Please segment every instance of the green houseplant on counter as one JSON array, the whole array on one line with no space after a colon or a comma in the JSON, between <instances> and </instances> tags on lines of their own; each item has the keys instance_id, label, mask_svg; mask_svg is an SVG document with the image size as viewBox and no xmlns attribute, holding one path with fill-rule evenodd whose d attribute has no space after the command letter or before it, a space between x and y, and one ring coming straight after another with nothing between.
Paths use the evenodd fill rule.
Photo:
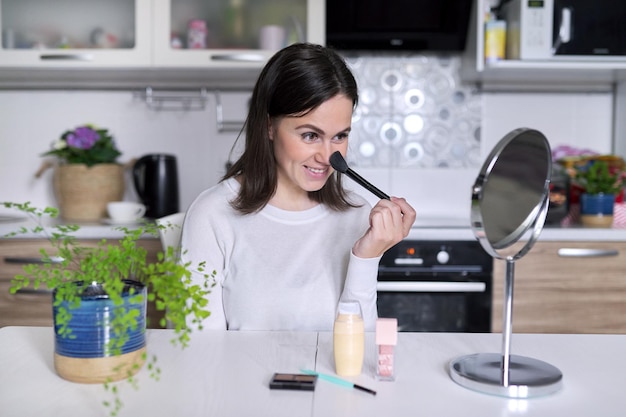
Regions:
<instances>
[{"instance_id":1,"label":"green houseplant on counter","mask_svg":"<svg viewBox=\"0 0 626 417\"><path fill-rule=\"evenodd\" d=\"M175 254L176 248L169 247L165 253L158 253L156 261L148 261L146 249L137 244L145 234L157 236L159 229L167 227L146 222L143 226L131 229L120 226L123 236L118 242L111 243L104 239L93 245L80 244L74 234L81 227L74 225L56 225L45 227L45 221L57 217L59 211L54 208L39 209L27 204L4 202L2 206L27 214L34 222L35 226L11 233L4 237L14 237L19 234L33 233L46 235L51 245L51 249L40 249L42 263L24 265L24 274L14 276L11 287L12 295L21 289L46 287L53 290L53 310L55 345L54 362L57 373L62 377L74 382L101 383L113 394L114 400L104 402L115 416L122 406L115 380L128 379L134 386L137 382L134 376L146 363L151 377L158 378L160 371L156 365L156 358L147 355L145 334L146 324L146 305L150 300L163 315L160 326L174 328L173 343L184 348L188 345L192 328L201 329L201 321L209 315L206 296L213 284L213 274L204 273L204 282L200 285L191 283L191 270L205 271L205 265L180 264Z\"/></svg>"},{"instance_id":2,"label":"green houseplant on counter","mask_svg":"<svg viewBox=\"0 0 626 417\"><path fill-rule=\"evenodd\" d=\"M606 161L600 160L595 160L577 170L575 180L584 190L580 198L581 221L585 226L592 227L611 227L613 220L613 215L615 199L622 189L622 176L621 171L611 169Z\"/></svg>"}]
</instances>

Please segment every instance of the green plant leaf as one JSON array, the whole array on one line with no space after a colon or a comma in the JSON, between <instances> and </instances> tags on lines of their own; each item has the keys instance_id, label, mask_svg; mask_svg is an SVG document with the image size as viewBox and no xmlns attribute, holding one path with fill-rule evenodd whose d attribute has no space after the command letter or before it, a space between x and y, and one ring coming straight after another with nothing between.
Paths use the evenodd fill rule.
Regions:
<instances>
[{"instance_id":1,"label":"green plant leaf","mask_svg":"<svg viewBox=\"0 0 626 417\"><path fill-rule=\"evenodd\" d=\"M621 172L617 171L611 171L607 162L602 160L597 160L579 169L576 174L575 180L580 186L584 188L586 193L593 194L620 194L623 184L621 177Z\"/></svg>"}]
</instances>

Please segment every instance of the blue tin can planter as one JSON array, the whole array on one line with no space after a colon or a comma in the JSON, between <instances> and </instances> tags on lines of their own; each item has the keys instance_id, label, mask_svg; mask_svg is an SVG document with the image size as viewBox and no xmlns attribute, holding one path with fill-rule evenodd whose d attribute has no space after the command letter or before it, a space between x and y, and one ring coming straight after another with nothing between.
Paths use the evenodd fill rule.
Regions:
<instances>
[{"instance_id":1,"label":"blue tin can planter","mask_svg":"<svg viewBox=\"0 0 626 417\"><path fill-rule=\"evenodd\" d=\"M585 226L592 227L611 227L613 220L613 216L615 199L615 195L602 193L598 194L591 194L583 193L580 198L580 203L581 221Z\"/></svg>"},{"instance_id":2,"label":"blue tin can planter","mask_svg":"<svg viewBox=\"0 0 626 417\"><path fill-rule=\"evenodd\" d=\"M146 344L145 334L146 322L147 290L144 285L135 281L127 280L125 290L122 296L123 302L116 306L99 284L72 283L81 287L80 304L77 308L64 301L57 305L53 303L53 311L55 322L55 345L54 362L57 373L63 378L74 382L87 383L100 383L120 380L133 375L141 369L145 360ZM112 350L111 340L116 340L118 336L111 325L111 320L119 313L125 314L133 310L137 311L137 327L127 331L128 340L116 350ZM61 334L61 327L57 322L57 315L63 307L72 314L67 327L71 330L70 336ZM57 295L55 290L53 297Z\"/></svg>"}]
</instances>

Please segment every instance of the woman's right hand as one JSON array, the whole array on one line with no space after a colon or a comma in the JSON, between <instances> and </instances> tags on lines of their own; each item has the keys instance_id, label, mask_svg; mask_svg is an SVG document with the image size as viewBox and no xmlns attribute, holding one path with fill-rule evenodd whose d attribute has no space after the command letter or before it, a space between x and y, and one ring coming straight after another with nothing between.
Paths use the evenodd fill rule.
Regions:
<instances>
[{"instance_id":1,"label":"woman's right hand","mask_svg":"<svg viewBox=\"0 0 626 417\"><path fill-rule=\"evenodd\" d=\"M372 209L370 213L369 220L370 226L366 232L355 244L352 250L354 255L361 258L372 258L382 256L383 253L406 237L407 237L416 217L416 213L412 206L403 198L391 197L390 200L382 199Z\"/></svg>"}]
</instances>

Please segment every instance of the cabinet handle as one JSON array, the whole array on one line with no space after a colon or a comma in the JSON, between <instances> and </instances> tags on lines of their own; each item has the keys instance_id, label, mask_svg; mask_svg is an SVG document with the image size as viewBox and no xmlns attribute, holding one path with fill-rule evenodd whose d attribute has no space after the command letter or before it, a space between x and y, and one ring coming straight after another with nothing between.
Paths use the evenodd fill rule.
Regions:
<instances>
[{"instance_id":1,"label":"cabinet handle","mask_svg":"<svg viewBox=\"0 0 626 417\"><path fill-rule=\"evenodd\" d=\"M486 283L482 282L451 282L409 281L411 282L403 281L399 282L393 281L379 281L377 284L377 290L385 292L413 292L417 293L426 292L485 292L486 288Z\"/></svg>"},{"instance_id":2,"label":"cabinet handle","mask_svg":"<svg viewBox=\"0 0 626 417\"><path fill-rule=\"evenodd\" d=\"M93 55L89 54L42 54L39 59L46 60L63 60L84 61L93 61Z\"/></svg>"},{"instance_id":3,"label":"cabinet handle","mask_svg":"<svg viewBox=\"0 0 626 417\"><path fill-rule=\"evenodd\" d=\"M46 289L37 289L27 288L23 288L16 291L15 295L48 295L52 294L52 290Z\"/></svg>"},{"instance_id":4,"label":"cabinet handle","mask_svg":"<svg viewBox=\"0 0 626 417\"><path fill-rule=\"evenodd\" d=\"M560 248L557 253L561 257L602 257L617 256L619 255L619 251L615 249L600 249L578 248Z\"/></svg>"},{"instance_id":5,"label":"cabinet handle","mask_svg":"<svg viewBox=\"0 0 626 417\"><path fill-rule=\"evenodd\" d=\"M266 59L263 55L259 54L247 53L234 53L230 54L211 55L211 59L217 61L229 61L250 62L262 62Z\"/></svg>"},{"instance_id":6,"label":"cabinet handle","mask_svg":"<svg viewBox=\"0 0 626 417\"><path fill-rule=\"evenodd\" d=\"M37 257L5 257L4 259L5 263L10 264L32 264L55 263L60 263L64 260L60 257L51 257L49 261L45 261L41 258Z\"/></svg>"}]
</instances>

